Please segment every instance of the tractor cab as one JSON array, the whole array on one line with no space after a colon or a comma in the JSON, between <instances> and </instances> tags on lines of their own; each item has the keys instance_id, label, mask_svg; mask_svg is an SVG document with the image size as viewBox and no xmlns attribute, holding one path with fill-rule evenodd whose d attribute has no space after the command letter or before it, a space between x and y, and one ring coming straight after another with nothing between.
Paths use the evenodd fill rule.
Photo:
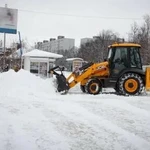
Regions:
<instances>
[{"instance_id":1,"label":"tractor cab","mask_svg":"<svg viewBox=\"0 0 150 150\"><path fill-rule=\"evenodd\" d=\"M135 69L138 70L142 70L142 64L140 54L140 50L141 46L139 44L129 43L116 43L109 46L108 58L110 71L110 77L115 78L116 78L125 70L131 70Z\"/></svg>"}]
</instances>

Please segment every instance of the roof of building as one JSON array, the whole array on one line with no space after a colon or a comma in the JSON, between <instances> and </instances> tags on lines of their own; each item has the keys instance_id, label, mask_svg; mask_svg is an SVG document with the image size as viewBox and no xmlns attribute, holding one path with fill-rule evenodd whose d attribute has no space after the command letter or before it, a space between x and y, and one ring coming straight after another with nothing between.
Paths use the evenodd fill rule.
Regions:
<instances>
[{"instance_id":1,"label":"roof of building","mask_svg":"<svg viewBox=\"0 0 150 150\"><path fill-rule=\"evenodd\" d=\"M43 51L38 49L33 49L33 50L22 55L24 57L28 56L31 57L38 57L51 58L61 58L64 56L59 54Z\"/></svg>"},{"instance_id":2,"label":"roof of building","mask_svg":"<svg viewBox=\"0 0 150 150\"><path fill-rule=\"evenodd\" d=\"M68 61L72 61L77 60L84 61L82 60L84 59L80 58L76 57L78 58L69 58L65 60Z\"/></svg>"},{"instance_id":3,"label":"roof of building","mask_svg":"<svg viewBox=\"0 0 150 150\"><path fill-rule=\"evenodd\" d=\"M121 47L126 46L130 46L137 47L141 47L141 45L133 43L115 43L109 46L112 47L118 47L121 46L119 47L123 46Z\"/></svg>"}]
</instances>

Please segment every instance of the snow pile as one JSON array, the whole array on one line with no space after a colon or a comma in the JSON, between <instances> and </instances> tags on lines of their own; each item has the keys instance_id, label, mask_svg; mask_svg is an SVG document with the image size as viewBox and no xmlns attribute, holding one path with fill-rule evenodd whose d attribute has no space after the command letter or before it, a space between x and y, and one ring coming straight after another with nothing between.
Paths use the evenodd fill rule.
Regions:
<instances>
[{"instance_id":1,"label":"snow pile","mask_svg":"<svg viewBox=\"0 0 150 150\"><path fill-rule=\"evenodd\" d=\"M68 149L63 137L54 129L54 125L48 121L45 117L42 112L45 111L46 106L48 102L52 99L52 97L56 95L53 85L53 79L43 79L32 74L25 70L21 70L17 73L12 70L9 71L0 75L0 149L4 150L8 149L13 150L37 150L44 149L48 147L53 150L54 149L61 149L61 147Z\"/></svg>"},{"instance_id":2,"label":"snow pile","mask_svg":"<svg viewBox=\"0 0 150 150\"><path fill-rule=\"evenodd\" d=\"M32 94L36 95L40 93L50 94L55 93L55 89L53 83L53 79L43 79L34 75L29 72L22 69L20 71L16 73L14 70L10 70L7 72L0 74L0 96L2 92L3 94L3 96L16 95L19 93L24 95Z\"/></svg>"},{"instance_id":3,"label":"snow pile","mask_svg":"<svg viewBox=\"0 0 150 150\"><path fill-rule=\"evenodd\" d=\"M8 72L0 74L0 149L3 150L73 150L101 150L99 149L108 150L150 150L150 96L135 96L127 97L110 94L90 95L82 93L78 87L71 89L67 95L56 94L53 85L53 79L43 79L23 70L21 70L17 73L12 70ZM64 75L68 76L67 71Z\"/></svg>"},{"instance_id":4,"label":"snow pile","mask_svg":"<svg viewBox=\"0 0 150 150\"><path fill-rule=\"evenodd\" d=\"M61 58L64 56L59 54L58 54L44 51L36 49L33 49L33 50L22 55L25 56L36 57L40 57L53 58Z\"/></svg>"}]
</instances>

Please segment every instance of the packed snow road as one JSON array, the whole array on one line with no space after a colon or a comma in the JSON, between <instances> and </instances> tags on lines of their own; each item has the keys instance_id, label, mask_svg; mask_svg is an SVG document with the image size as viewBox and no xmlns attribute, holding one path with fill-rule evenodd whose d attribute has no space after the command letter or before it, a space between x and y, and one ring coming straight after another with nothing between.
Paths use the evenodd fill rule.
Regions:
<instances>
[{"instance_id":1,"label":"packed snow road","mask_svg":"<svg viewBox=\"0 0 150 150\"><path fill-rule=\"evenodd\" d=\"M52 79L48 79L44 80L29 73L23 70L16 73L11 70L9 72L0 74L0 149L5 150L150 150L150 95L128 97L118 96L113 94L91 95L83 94L77 86L66 95L61 95L55 92Z\"/></svg>"}]
</instances>

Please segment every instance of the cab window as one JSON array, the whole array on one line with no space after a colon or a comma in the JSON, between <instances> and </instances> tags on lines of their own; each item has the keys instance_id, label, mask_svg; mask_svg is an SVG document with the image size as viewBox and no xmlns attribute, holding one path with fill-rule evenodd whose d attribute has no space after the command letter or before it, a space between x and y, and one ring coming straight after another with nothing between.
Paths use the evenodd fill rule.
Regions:
<instances>
[{"instance_id":1,"label":"cab window","mask_svg":"<svg viewBox=\"0 0 150 150\"><path fill-rule=\"evenodd\" d=\"M130 61L131 67L141 68L142 67L141 62L139 51L139 48L137 47L131 47L130 50L129 54L130 52Z\"/></svg>"},{"instance_id":2,"label":"cab window","mask_svg":"<svg viewBox=\"0 0 150 150\"><path fill-rule=\"evenodd\" d=\"M128 51L127 47L116 47L118 48L114 48L114 50L111 63L111 71L112 69L111 73L112 78L113 77L118 75L123 69L128 68Z\"/></svg>"}]
</instances>

